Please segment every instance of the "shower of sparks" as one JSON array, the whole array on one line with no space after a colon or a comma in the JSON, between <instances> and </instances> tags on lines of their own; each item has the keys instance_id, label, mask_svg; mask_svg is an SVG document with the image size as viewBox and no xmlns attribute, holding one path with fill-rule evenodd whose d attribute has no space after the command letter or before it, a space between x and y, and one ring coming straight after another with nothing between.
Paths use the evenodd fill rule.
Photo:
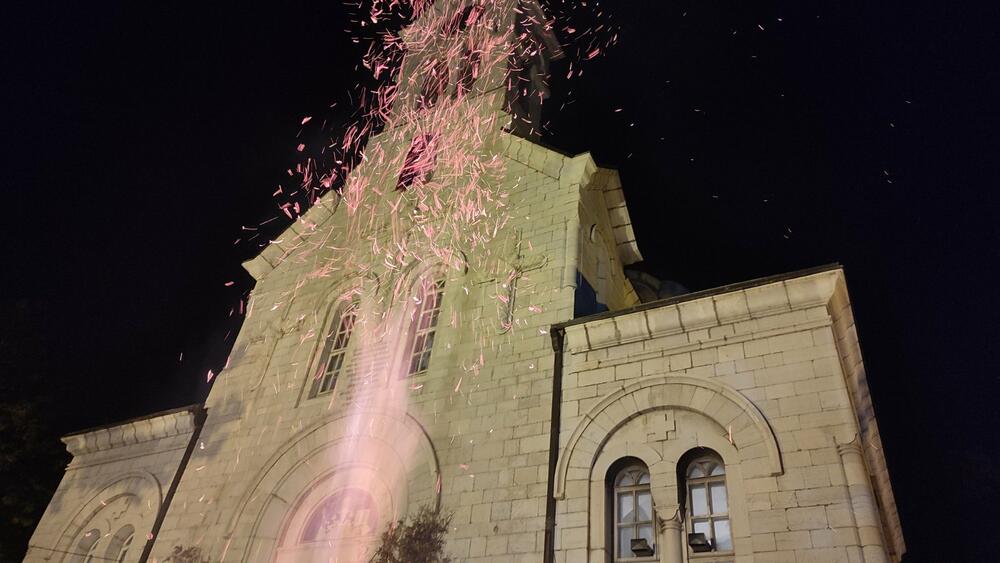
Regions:
<instances>
[{"instance_id":1,"label":"shower of sparks","mask_svg":"<svg viewBox=\"0 0 1000 563\"><path fill-rule=\"evenodd\" d=\"M526 78L526 69L546 46L536 38L538 28L560 40L562 53L569 56L568 79L583 77L585 63L605 52L619 40L615 26L605 22L588 29L569 23L582 10L590 21L607 22L599 2L547 1L542 12L532 0L364 0L359 4L348 4L354 14L348 31L365 52L357 69L363 76L348 97L356 109L353 119L330 121L311 113L296 119L300 130L291 146L302 159L287 170L288 182L272 188L278 214L253 226L244 226L248 243L281 245L281 261L309 265L309 273L287 290L241 298L237 312L251 319L256 302L281 315L279 326L296 326L300 350L323 337L324 311L289 319L290 305L308 280L343 278L346 271L360 279L377 280L378 291L357 287L341 300L364 296L356 316L353 358L341 378L355 380L360 390L341 404L350 438L337 448L330 463L378 464L364 444L375 431L372 413L407 410L408 401L417 393L472 404L487 357L511 346L515 328L531 326L537 330L519 332L518 338L540 338L547 331L515 315L540 315L544 310L535 304L519 310L514 300L531 303L530 272L545 263L524 259L522 252L533 252L510 227L512 215L511 192L521 187L518 178L509 175L502 152L503 130L511 125L507 101L546 96L547 76ZM384 350L406 337L392 311L410 310L424 295L408 274L415 264L441 264L450 272L465 271L476 275L462 290L468 295L473 283L489 283L486 294L496 302L497 318L464 318L459 310L441 310L439 324L459 327L479 345L468 357L455 357L445 387L385 375ZM308 362L304 360L288 366L274 366L248 389L246 412L253 412L256 397L294 387ZM293 222L275 241L267 241L268 223ZM386 482L407 479L404 467L388 467L380 477ZM400 456L416 456L419 443L393 443ZM297 433L303 425L279 420L270 431ZM332 219L310 211L319 205L336 211ZM264 337L271 354L283 333ZM452 434L451 440L472 445L476 440ZM435 494L440 496L442 475L436 475ZM360 556L344 553L346 561ZM367 483L353 483L365 491Z\"/></svg>"}]
</instances>

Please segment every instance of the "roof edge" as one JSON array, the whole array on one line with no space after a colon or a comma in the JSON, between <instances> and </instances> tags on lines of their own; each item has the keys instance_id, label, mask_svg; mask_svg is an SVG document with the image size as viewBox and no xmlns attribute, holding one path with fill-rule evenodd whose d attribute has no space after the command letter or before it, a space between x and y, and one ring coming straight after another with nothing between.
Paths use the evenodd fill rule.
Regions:
<instances>
[{"instance_id":1,"label":"roof edge","mask_svg":"<svg viewBox=\"0 0 1000 563\"><path fill-rule=\"evenodd\" d=\"M676 304L749 288L825 272L840 270L844 270L843 266L837 262L825 265L759 278L698 291L683 295L641 304L630 308L614 311L610 311L572 319L551 325L551 331L561 331L569 327L596 321L609 319L624 315L640 312Z\"/></svg>"},{"instance_id":2,"label":"roof edge","mask_svg":"<svg viewBox=\"0 0 1000 563\"><path fill-rule=\"evenodd\" d=\"M65 434L61 438L69 438L102 430L106 430L121 426L171 415L186 412L190 412L196 415L204 411L204 403L195 403L184 406L160 411L128 419L87 428Z\"/></svg>"}]
</instances>

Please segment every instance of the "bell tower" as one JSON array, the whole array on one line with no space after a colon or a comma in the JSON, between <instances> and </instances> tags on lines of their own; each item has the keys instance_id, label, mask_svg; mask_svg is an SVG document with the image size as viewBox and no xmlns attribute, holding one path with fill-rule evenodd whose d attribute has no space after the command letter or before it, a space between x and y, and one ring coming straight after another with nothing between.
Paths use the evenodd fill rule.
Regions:
<instances>
[{"instance_id":1,"label":"bell tower","mask_svg":"<svg viewBox=\"0 0 1000 563\"><path fill-rule=\"evenodd\" d=\"M506 113L505 129L521 137L532 139L540 136L541 103L549 96L548 73L550 62L564 57L564 53L553 32L551 24L537 0L448 0L437 2L425 9L402 33L404 61L400 74L393 114L399 120L421 119L421 113L453 113L450 117L462 120L461 111L484 104Z\"/></svg>"}]
</instances>

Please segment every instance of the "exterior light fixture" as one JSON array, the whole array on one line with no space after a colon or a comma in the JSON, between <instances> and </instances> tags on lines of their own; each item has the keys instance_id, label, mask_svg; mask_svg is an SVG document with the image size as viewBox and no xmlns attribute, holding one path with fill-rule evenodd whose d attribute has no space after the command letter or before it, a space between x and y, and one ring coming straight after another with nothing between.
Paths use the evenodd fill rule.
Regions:
<instances>
[{"instance_id":1,"label":"exterior light fixture","mask_svg":"<svg viewBox=\"0 0 1000 563\"><path fill-rule=\"evenodd\" d=\"M699 553L708 552L713 550L713 546L704 533L688 533L688 541L689 545L695 553Z\"/></svg>"},{"instance_id":2,"label":"exterior light fixture","mask_svg":"<svg viewBox=\"0 0 1000 563\"><path fill-rule=\"evenodd\" d=\"M654 555L654 549L649 544L645 538L631 539L630 546L631 550L637 557L646 557Z\"/></svg>"}]
</instances>

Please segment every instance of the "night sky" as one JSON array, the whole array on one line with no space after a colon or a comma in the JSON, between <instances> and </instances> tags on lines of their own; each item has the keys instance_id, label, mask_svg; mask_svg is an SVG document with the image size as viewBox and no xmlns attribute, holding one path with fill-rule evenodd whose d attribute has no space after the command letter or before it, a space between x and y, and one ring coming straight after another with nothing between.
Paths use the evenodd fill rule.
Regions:
<instances>
[{"instance_id":1,"label":"night sky","mask_svg":"<svg viewBox=\"0 0 1000 563\"><path fill-rule=\"evenodd\" d=\"M545 142L569 154L590 150L600 164L620 168L646 271L696 290L833 262L846 268L872 391L909 551L905 562L994 561L995 503L1000 502L997 313L997 120L996 3L817 1L618 0L604 2L570 23L582 30L599 22L621 27L619 45L585 65L583 79L566 82L566 63L555 65ZM304 115L342 122L349 113L362 47L350 40L347 10L339 1L283 3L274 10L235 2L105 2L21 6L0 22L3 62L3 289L0 299L4 336L26 351L3 364L5 401L47 396L42 420L56 450L58 434L204 400L207 372L223 366L241 319L231 312L253 284L239 264L259 251L245 230L279 214L271 195L300 157L295 146L330 137L298 126Z\"/></svg>"}]
</instances>

